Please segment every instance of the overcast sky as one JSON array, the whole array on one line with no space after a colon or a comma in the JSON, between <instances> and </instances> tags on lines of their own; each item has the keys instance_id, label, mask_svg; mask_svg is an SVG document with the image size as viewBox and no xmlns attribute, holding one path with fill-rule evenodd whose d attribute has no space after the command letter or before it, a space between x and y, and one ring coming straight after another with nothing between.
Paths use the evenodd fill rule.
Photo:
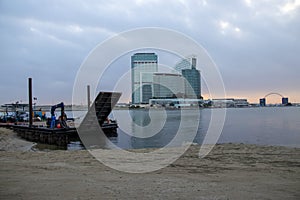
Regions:
<instances>
[{"instance_id":1,"label":"overcast sky","mask_svg":"<svg viewBox=\"0 0 300 200\"><path fill-rule=\"evenodd\" d=\"M73 83L78 69L90 51L98 44L120 32L135 28L146 27L159 27L171 29L181 32L194 39L206 49L219 68L224 81L226 92L229 97L245 97L251 102L255 102L269 92L277 92L289 97L291 102L300 102L299 88L300 84L300 0L237 0L219 1L199 0L181 1L154 0L150 1L140 0L133 1L125 0L86 1L22 0L0 0L0 66L1 70L0 85L0 104L20 101L27 102L27 77L33 77L34 93L40 104L51 104L63 101L71 104ZM130 62L123 59L124 67L129 69ZM279 97L274 97L276 101L280 101Z\"/></svg>"}]
</instances>

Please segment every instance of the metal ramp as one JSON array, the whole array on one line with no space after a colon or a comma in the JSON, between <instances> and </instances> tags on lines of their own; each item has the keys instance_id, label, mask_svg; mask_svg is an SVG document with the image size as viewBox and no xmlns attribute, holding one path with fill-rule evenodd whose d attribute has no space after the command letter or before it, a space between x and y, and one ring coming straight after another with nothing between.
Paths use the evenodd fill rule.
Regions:
<instances>
[{"instance_id":1,"label":"metal ramp","mask_svg":"<svg viewBox=\"0 0 300 200\"><path fill-rule=\"evenodd\" d=\"M109 125L108 127L106 123L104 123L107 118L111 112L113 108L118 101L122 93L110 92L99 92L95 100L88 111L88 112L80 125L77 129L78 134L86 149L106 148L107 142L107 138L105 135L112 133L116 133L118 127L117 123Z\"/></svg>"},{"instance_id":2,"label":"metal ramp","mask_svg":"<svg viewBox=\"0 0 300 200\"><path fill-rule=\"evenodd\" d=\"M121 95L121 93L113 92L99 92L91 108L95 108L97 118L100 125L101 126L102 126L106 119L107 119L113 108L115 106L119 99Z\"/></svg>"}]
</instances>

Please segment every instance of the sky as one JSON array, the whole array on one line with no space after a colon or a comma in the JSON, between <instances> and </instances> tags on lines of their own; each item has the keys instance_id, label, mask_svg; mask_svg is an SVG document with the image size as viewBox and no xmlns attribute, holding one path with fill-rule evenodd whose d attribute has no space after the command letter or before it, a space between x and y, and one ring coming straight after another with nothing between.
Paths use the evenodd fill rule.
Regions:
<instances>
[{"instance_id":1,"label":"sky","mask_svg":"<svg viewBox=\"0 0 300 200\"><path fill-rule=\"evenodd\" d=\"M150 0L121 0L89 0L85 1L67 0L62 1L48 0L0 0L0 67L1 71L0 84L0 104L16 102L28 102L27 91L27 82L29 77L33 77L33 95L38 98L37 104L55 104L62 101L72 103L72 89L77 72L83 62L96 45L121 32L136 28L149 27L157 27L171 29L182 33L193 39L205 48L218 67L224 82L227 97L246 98L251 102L257 103L259 99L271 92L277 92L289 98L290 102L300 102L299 88L300 84L300 0L230 0L226 1L210 0ZM130 54L127 59L119 59L125 69L130 70ZM266 100L280 103L280 97L274 96ZM122 101L128 100L125 95L130 96L125 91ZM203 97L208 97L204 87ZM106 76L114 76L113 70Z\"/></svg>"}]
</instances>

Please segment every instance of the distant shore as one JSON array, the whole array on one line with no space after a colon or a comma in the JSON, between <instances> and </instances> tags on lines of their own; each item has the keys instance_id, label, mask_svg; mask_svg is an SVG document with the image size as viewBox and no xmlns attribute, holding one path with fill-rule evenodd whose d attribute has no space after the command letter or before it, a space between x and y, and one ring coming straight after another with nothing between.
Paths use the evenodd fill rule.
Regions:
<instances>
[{"instance_id":1,"label":"distant shore","mask_svg":"<svg viewBox=\"0 0 300 200\"><path fill-rule=\"evenodd\" d=\"M117 110L124 110L135 109L139 110L139 109L143 110L144 109L150 109L148 108L155 109L161 109L166 110L164 109L171 110L190 109L195 109L195 107L184 107L180 108L170 107L161 107L163 106L157 107L152 107L148 106L144 107L139 107L131 108L128 106L116 106L112 109ZM226 107L227 108L261 108L278 107L282 108L289 107L300 107L300 103L294 103L293 105L289 106L275 105L277 104L272 105L268 105L264 107L255 106L237 107ZM65 111L87 111L87 106L81 105L65 105ZM38 105L34 107L34 110L38 111L39 110L43 111L50 112L51 108L51 105ZM199 107L199 109L211 109L226 108L224 107ZM0 108L0 113L2 113L6 112L5 108ZM28 112L28 108L26 107L25 106L25 111Z\"/></svg>"},{"instance_id":2,"label":"distant shore","mask_svg":"<svg viewBox=\"0 0 300 200\"><path fill-rule=\"evenodd\" d=\"M236 144L226 144L216 145L212 151L203 159L198 158L199 146L193 146L177 161L165 168L154 172L143 174L130 174L116 171L105 166L96 160L86 150L66 151L35 152L31 150L33 143L21 140L10 130L0 128L0 140L1 144L0 159L1 178L0 191L1 198L6 199L112 199L247 199L300 199L299 187L300 183L300 148L293 148Z\"/></svg>"}]
</instances>

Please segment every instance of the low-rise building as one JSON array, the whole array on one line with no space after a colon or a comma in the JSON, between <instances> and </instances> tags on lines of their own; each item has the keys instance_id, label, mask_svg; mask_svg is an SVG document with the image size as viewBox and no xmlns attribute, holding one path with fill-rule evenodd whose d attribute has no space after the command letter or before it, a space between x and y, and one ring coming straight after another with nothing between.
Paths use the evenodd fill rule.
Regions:
<instances>
[{"instance_id":1,"label":"low-rise building","mask_svg":"<svg viewBox=\"0 0 300 200\"><path fill-rule=\"evenodd\" d=\"M195 99L177 98L171 98L169 99L150 99L149 101L149 105L152 107L172 107L176 108L189 107L198 107L202 105L203 104L203 100L201 99Z\"/></svg>"},{"instance_id":2,"label":"low-rise building","mask_svg":"<svg viewBox=\"0 0 300 200\"><path fill-rule=\"evenodd\" d=\"M248 101L246 100L248 99L242 99L226 98L223 98L219 99L212 99L211 101L212 103L212 107L248 107L249 105Z\"/></svg>"}]
</instances>

